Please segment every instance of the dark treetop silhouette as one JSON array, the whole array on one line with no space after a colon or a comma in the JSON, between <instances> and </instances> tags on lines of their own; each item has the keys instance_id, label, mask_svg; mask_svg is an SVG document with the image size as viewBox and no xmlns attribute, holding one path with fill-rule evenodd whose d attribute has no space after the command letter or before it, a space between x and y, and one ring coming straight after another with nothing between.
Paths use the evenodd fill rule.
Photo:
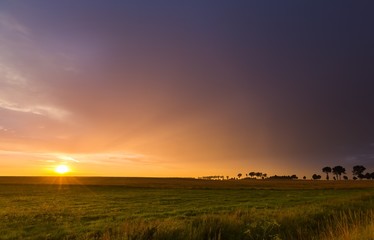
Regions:
<instances>
[{"instance_id":1,"label":"dark treetop silhouette","mask_svg":"<svg viewBox=\"0 0 374 240\"><path fill-rule=\"evenodd\" d=\"M329 166L325 167L321 170L325 173L326 173L326 180L329 180L329 172L330 174L332 170L331 167L327 167Z\"/></svg>"}]
</instances>

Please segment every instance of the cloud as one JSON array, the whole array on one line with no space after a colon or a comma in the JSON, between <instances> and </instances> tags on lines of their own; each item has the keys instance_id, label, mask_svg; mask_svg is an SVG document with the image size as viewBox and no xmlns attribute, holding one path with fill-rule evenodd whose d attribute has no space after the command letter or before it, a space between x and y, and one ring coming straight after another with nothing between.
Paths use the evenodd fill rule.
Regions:
<instances>
[{"instance_id":1,"label":"cloud","mask_svg":"<svg viewBox=\"0 0 374 240\"><path fill-rule=\"evenodd\" d=\"M80 154L74 155L73 154L74 158L81 159L81 161L88 163L95 164L101 164L112 165L112 164L116 165L132 163L145 163L149 161L146 156L140 154L136 154L121 152L106 152L108 153L103 152L105 153L100 153Z\"/></svg>"},{"instance_id":2,"label":"cloud","mask_svg":"<svg viewBox=\"0 0 374 240\"><path fill-rule=\"evenodd\" d=\"M25 77L24 77L16 71L5 65L0 63L0 77L1 75L0 82L2 82L7 84L14 85L24 87L27 83L27 81Z\"/></svg>"},{"instance_id":3,"label":"cloud","mask_svg":"<svg viewBox=\"0 0 374 240\"><path fill-rule=\"evenodd\" d=\"M67 111L50 106L27 105L26 105L13 102L9 102L5 100L0 98L0 108L6 109L7 110L21 112L26 113L30 113L34 114L48 117L61 120L66 118L69 114Z\"/></svg>"},{"instance_id":4,"label":"cloud","mask_svg":"<svg viewBox=\"0 0 374 240\"><path fill-rule=\"evenodd\" d=\"M127 153L123 152L91 153L80 153L76 154L64 153L54 153L34 152L18 151L4 150L0 150L0 156L14 156L31 160L36 159L37 161L50 162L56 162L60 161L76 163L103 164L110 165L114 165L130 163L139 163L143 164L148 163L154 163L154 161L143 155L139 154ZM0 129L1 132L1 126Z\"/></svg>"},{"instance_id":5,"label":"cloud","mask_svg":"<svg viewBox=\"0 0 374 240\"><path fill-rule=\"evenodd\" d=\"M51 105L37 103L45 100L46 99L41 99L40 94L41 90L39 89L37 84L30 78L26 78L20 71L15 68L10 66L12 64L7 64L5 59L0 58L0 107L7 110L21 112L26 113L30 113L47 117L60 120L65 119L69 114L69 112Z\"/></svg>"},{"instance_id":6,"label":"cloud","mask_svg":"<svg viewBox=\"0 0 374 240\"><path fill-rule=\"evenodd\" d=\"M72 157L64 155L59 156L57 158L61 160L75 162L79 162L79 161Z\"/></svg>"},{"instance_id":7,"label":"cloud","mask_svg":"<svg viewBox=\"0 0 374 240\"><path fill-rule=\"evenodd\" d=\"M0 26L4 29L17 33L21 35L26 36L30 34L30 30L22 24L16 19L10 15L4 13L0 13Z\"/></svg>"}]
</instances>

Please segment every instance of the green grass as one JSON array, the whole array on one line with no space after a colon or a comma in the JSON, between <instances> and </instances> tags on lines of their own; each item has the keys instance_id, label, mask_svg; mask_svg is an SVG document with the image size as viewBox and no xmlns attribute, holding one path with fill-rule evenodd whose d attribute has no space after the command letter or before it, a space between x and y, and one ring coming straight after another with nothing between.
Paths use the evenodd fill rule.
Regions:
<instances>
[{"instance_id":1,"label":"green grass","mask_svg":"<svg viewBox=\"0 0 374 240\"><path fill-rule=\"evenodd\" d=\"M82 178L57 179L53 178L0 178L0 239L373 239L374 213L374 183L370 181L263 181L246 180L234 181L201 181L190 179Z\"/></svg>"}]
</instances>

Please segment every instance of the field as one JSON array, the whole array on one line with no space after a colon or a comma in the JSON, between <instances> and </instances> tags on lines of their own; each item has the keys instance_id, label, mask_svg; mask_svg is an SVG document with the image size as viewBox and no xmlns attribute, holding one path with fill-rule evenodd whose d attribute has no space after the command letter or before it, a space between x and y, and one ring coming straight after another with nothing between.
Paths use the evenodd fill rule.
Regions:
<instances>
[{"instance_id":1,"label":"field","mask_svg":"<svg viewBox=\"0 0 374 240\"><path fill-rule=\"evenodd\" d=\"M374 181L341 181L265 180L239 180L215 181L188 179L128 178L90 178L0 177L0 239L374 239Z\"/></svg>"}]
</instances>

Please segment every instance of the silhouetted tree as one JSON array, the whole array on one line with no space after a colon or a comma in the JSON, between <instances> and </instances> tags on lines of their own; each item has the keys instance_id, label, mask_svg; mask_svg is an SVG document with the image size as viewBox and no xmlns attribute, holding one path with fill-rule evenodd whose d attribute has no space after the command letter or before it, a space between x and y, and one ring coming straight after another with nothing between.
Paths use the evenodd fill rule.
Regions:
<instances>
[{"instance_id":1,"label":"silhouetted tree","mask_svg":"<svg viewBox=\"0 0 374 240\"><path fill-rule=\"evenodd\" d=\"M303 179L306 180L306 176L303 176Z\"/></svg>"},{"instance_id":2,"label":"silhouetted tree","mask_svg":"<svg viewBox=\"0 0 374 240\"><path fill-rule=\"evenodd\" d=\"M256 172L256 177L261 178L262 174L261 172Z\"/></svg>"},{"instance_id":3,"label":"silhouetted tree","mask_svg":"<svg viewBox=\"0 0 374 240\"><path fill-rule=\"evenodd\" d=\"M355 165L354 167L353 165L353 170L352 172L354 176L356 176L361 179L364 177L363 172L367 169L364 166L360 165Z\"/></svg>"},{"instance_id":4,"label":"silhouetted tree","mask_svg":"<svg viewBox=\"0 0 374 240\"><path fill-rule=\"evenodd\" d=\"M374 172L373 172L370 174L372 180L373 178L374 180Z\"/></svg>"},{"instance_id":5,"label":"silhouetted tree","mask_svg":"<svg viewBox=\"0 0 374 240\"><path fill-rule=\"evenodd\" d=\"M354 175L353 180L357 180L357 176L356 178Z\"/></svg>"},{"instance_id":6,"label":"silhouetted tree","mask_svg":"<svg viewBox=\"0 0 374 240\"><path fill-rule=\"evenodd\" d=\"M340 166L336 166L332 168L332 172L336 175L336 179L342 180L341 179L341 175L346 173L344 172L346 171L344 167Z\"/></svg>"},{"instance_id":7,"label":"silhouetted tree","mask_svg":"<svg viewBox=\"0 0 374 240\"><path fill-rule=\"evenodd\" d=\"M321 170L325 173L326 173L326 180L329 180L329 172L330 174L332 170L331 167L327 167L329 166L325 167Z\"/></svg>"},{"instance_id":8,"label":"silhouetted tree","mask_svg":"<svg viewBox=\"0 0 374 240\"><path fill-rule=\"evenodd\" d=\"M237 175L239 179L241 178L242 174L240 173Z\"/></svg>"},{"instance_id":9,"label":"silhouetted tree","mask_svg":"<svg viewBox=\"0 0 374 240\"><path fill-rule=\"evenodd\" d=\"M313 180L317 180L321 179L321 175L313 174L312 178Z\"/></svg>"},{"instance_id":10,"label":"silhouetted tree","mask_svg":"<svg viewBox=\"0 0 374 240\"><path fill-rule=\"evenodd\" d=\"M297 179L299 178L295 175L289 176L291 175L285 176L281 176L273 175L275 176L270 176L269 179L279 179L292 180Z\"/></svg>"},{"instance_id":11,"label":"silhouetted tree","mask_svg":"<svg viewBox=\"0 0 374 240\"><path fill-rule=\"evenodd\" d=\"M370 173L366 173L365 176L365 178L369 180L370 178L371 180L371 174Z\"/></svg>"},{"instance_id":12,"label":"silhouetted tree","mask_svg":"<svg viewBox=\"0 0 374 240\"><path fill-rule=\"evenodd\" d=\"M250 172L249 174L252 178L257 174L255 172Z\"/></svg>"},{"instance_id":13,"label":"silhouetted tree","mask_svg":"<svg viewBox=\"0 0 374 240\"><path fill-rule=\"evenodd\" d=\"M226 176L227 181L229 178L229 176Z\"/></svg>"},{"instance_id":14,"label":"silhouetted tree","mask_svg":"<svg viewBox=\"0 0 374 240\"><path fill-rule=\"evenodd\" d=\"M348 177L347 176L343 176L344 180L348 180Z\"/></svg>"},{"instance_id":15,"label":"silhouetted tree","mask_svg":"<svg viewBox=\"0 0 374 240\"><path fill-rule=\"evenodd\" d=\"M197 179L212 180L220 180L225 178L222 176L202 176L204 177L200 177Z\"/></svg>"},{"instance_id":16,"label":"silhouetted tree","mask_svg":"<svg viewBox=\"0 0 374 240\"><path fill-rule=\"evenodd\" d=\"M263 176L265 178L267 178L267 173L263 173L262 177Z\"/></svg>"}]
</instances>

